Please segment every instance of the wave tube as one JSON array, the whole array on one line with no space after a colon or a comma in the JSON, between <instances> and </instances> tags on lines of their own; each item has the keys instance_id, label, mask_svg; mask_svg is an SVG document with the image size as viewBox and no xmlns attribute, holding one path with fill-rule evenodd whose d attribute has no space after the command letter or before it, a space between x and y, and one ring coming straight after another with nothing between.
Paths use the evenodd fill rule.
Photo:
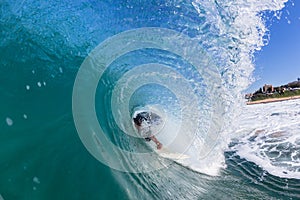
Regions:
<instances>
[{"instance_id":1,"label":"wave tube","mask_svg":"<svg viewBox=\"0 0 300 200\"><path fill-rule=\"evenodd\" d=\"M236 126L235 120L241 112L241 106L242 102L241 93L251 83L250 76L253 69L253 53L267 43L265 36L267 30L263 22L263 17L261 13L267 10L274 11L281 9L286 1L275 2L269 1L253 2L238 1L234 2L228 1L217 2L203 1L192 1L193 8L198 12L199 20L188 16L186 24L176 23L170 17L167 28L143 28L126 31L107 39L96 48L82 64L75 82L73 93L73 113L77 129L84 144L97 159L115 169L123 171L137 172L150 171L167 166L164 160L162 161L153 150L148 148L133 128L132 121L133 110L137 107L149 107L160 110L165 115L163 131L165 136L160 138L170 149L176 153L190 154L191 160L182 164L204 173L215 175L224 162L223 150L233 136Z\"/></svg>"},{"instance_id":2,"label":"wave tube","mask_svg":"<svg viewBox=\"0 0 300 200\"><path fill-rule=\"evenodd\" d=\"M149 107L153 110L157 109L164 113L164 119L165 125L157 136L166 148L167 146L173 153L182 154L188 154L192 159L181 164L201 171L202 167L192 167L200 165L207 158L217 142L222 124L222 116L224 112L223 100L220 95L222 92L220 76L215 65L199 45L189 37L172 30L159 28L142 28L121 33L103 42L86 58L78 73L74 87L73 96L73 113L79 135L88 150L100 161L117 170L129 172L142 172L155 170L166 166L153 150L138 148L134 149L135 143L143 143L143 138L136 134L132 121L133 110L138 106ZM167 59L166 63L150 63L134 66L129 65L131 59L139 59L136 57L122 60L127 63L127 67L116 67L114 62L126 55L145 48L149 57L152 51L159 50L161 54L173 55L172 59ZM99 98L94 97L99 91Z\"/></svg>"}]
</instances>

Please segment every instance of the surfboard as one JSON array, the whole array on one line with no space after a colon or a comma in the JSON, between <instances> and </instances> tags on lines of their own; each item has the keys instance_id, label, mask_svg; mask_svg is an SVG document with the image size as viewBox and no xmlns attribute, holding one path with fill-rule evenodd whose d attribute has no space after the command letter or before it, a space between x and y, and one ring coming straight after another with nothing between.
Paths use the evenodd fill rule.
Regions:
<instances>
[{"instance_id":1,"label":"surfboard","mask_svg":"<svg viewBox=\"0 0 300 200\"><path fill-rule=\"evenodd\" d=\"M162 149L158 150L155 151L157 152L159 156L166 158L168 158L174 160L182 160L190 158L188 155L181 153L177 153L169 151L168 149L163 147Z\"/></svg>"}]
</instances>

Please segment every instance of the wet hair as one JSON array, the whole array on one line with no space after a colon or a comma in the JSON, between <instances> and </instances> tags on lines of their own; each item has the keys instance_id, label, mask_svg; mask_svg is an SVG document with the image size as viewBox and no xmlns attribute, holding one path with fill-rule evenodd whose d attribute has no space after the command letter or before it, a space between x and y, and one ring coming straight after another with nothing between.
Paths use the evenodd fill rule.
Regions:
<instances>
[{"instance_id":1,"label":"wet hair","mask_svg":"<svg viewBox=\"0 0 300 200\"><path fill-rule=\"evenodd\" d=\"M142 122L145 121L149 122L150 120L150 114L147 112L140 112L142 113L138 113L135 118L133 118L134 123L139 126L141 126Z\"/></svg>"},{"instance_id":2,"label":"wet hair","mask_svg":"<svg viewBox=\"0 0 300 200\"><path fill-rule=\"evenodd\" d=\"M142 118L141 118L137 116L134 118L133 119L134 123L139 126L141 126L142 122Z\"/></svg>"}]
</instances>

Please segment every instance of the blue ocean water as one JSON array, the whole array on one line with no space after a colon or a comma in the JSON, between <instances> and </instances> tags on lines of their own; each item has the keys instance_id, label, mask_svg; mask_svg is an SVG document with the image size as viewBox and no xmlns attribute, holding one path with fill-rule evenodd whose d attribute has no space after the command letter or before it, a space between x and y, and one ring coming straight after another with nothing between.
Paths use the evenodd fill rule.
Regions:
<instances>
[{"instance_id":1,"label":"blue ocean water","mask_svg":"<svg viewBox=\"0 0 300 200\"><path fill-rule=\"evenodd\" d=\"M243 158L234 147L243 144L244 140L232 140L237 132L252 133L258 130L239 128L236 122L242 112L242 92L250 83L253 66L253 53L265 45L265 13L279 12L284 6L285 0L275 2L271 0L255 1L185 1L181 0L165 1L122 0L108 1L46 1L17 0L0 2L0 89L1 93L0 116L0 199L188 199L299 199L299 168L293 168L295 176L281 176L266 169L252 159ZM131 114L139 107L160 113L166 122L162 134L157 136L174 152L188 154L191 160L178 162L160 157L143 140L135 135L131 122ZM290 151L296 152L294 163L298 163L299 145Z\"/></svg>"}]
</instances>

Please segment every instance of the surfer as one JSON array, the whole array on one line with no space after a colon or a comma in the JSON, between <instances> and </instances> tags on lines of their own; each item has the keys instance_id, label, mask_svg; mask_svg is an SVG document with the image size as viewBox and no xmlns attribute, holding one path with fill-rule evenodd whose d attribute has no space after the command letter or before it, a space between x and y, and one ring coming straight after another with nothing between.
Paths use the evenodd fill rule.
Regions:
<instances>
[{"instance_id":1,"label":"surfer","mask_svg":"<svg viewBox=\"0 0 300 200\"><path fill-rule=\"evenodd\" d=\"M148 140L148 142L152 140L156 145L158 150L162 148L162 145L152 133L151 130L151 123L152 125L151 117L151 113L146 112L142 112L140 113L139 113L133 118L134 124L140 135L144 137L147 142Z\"/></svg>"}]
</instances>

